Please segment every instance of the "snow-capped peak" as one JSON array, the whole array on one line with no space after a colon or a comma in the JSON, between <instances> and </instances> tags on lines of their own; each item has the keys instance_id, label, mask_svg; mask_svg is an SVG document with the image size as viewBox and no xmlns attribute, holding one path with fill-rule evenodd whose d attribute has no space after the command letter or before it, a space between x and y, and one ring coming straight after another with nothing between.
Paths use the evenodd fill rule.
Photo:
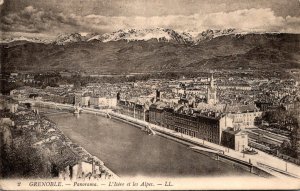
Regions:
<instances>
[{"instance_id":1,"label":"snow-capped peak","mask_svg":"<svg viewBox=\"0 0 300 191\"><path fill-rule=\"evenodd\" d=\"M9 43L17 41L23 41L37 43L43 43L45 44L50 43L50 40L43 40L36 38L32 37L34 38L23 37L25 36L21 36L17 37L13 37L0 40L0 43Z\"/></svg>"},{"instance_id":2,"label":"snow-capped peak","mask_svg":"<svg viewBox=\"0 0 300 191\"><path fill-rule=\"evenodd\" d=\"M61 34L54 40L54 44L61 45L69 44L70 43L79 42L84 40L84 37L80 35L82 34L76 33L73 33L69 34Z\"/></svg>"},{"instance_id":3,"label":"snow-capped peak","mask_svg":"<svg viewBox=\"0 0 300 191\"><path fill-rule=\"evenodd\" d=\"M106 33L102 35L97 35L89 39L88 40L88 41L95 40L99 40L103 42L116 41L120 40L133 41L147 41L152 39L156 39L158 41L165 41L169 42L170 41L174 41L183 43L188 42L192 40L192 37L186 33L178 33L173 30L169 29L160 28L156 28L154 29L127 29L121 30L111 33Z\"/></svg>"},{"instance_id":4,"label":"snow-capped peak","mask_svg":"<svg viewBox=\"0 0 300 191\"><path fill-rule=\"evenodd\" d=\"M236 29L230 28L229 29L225 29L221 30L217 29L209 29L198 34L198 36L196 36L196 41L209 40L210 40L217 37L226 35L235 34L237 32Z\"/></svg>"},{"instance_id":5,"label":"snow-capped peak","mask_svg":"<svg viewBox=\"0 0 300 191\"><path fill-rule=\"evenodd\" d=\"M64 45L72 43L81 42L87 42L95 40L101 42L106 42L123 40L128 41L142 41L155 40L163 42L174 42L182 44L192 44L196 45L203 41L211 40L220 36L233 35L238 38L241 36L249 34L265 33L266 32L245 31L237 30L232 28L219 30L220 29L209 29L199 33L200 32L187 31L189 32L179 32L171 29L161 28L154 28L152 29L127 29L119 30L115 32L102 34L96 33L89 33L83 32L79 33L63 34L58 35L56 38L52 36L50 41L50 37L42 38L47 40L42 40L38 38L32 37L28 38L23 36L4 39L5 40L0 40L0 43L8 43L16 41L21 41L37 43L42 43L47 44L52 43L58 45Z\"/></svg>"}]
</instances>

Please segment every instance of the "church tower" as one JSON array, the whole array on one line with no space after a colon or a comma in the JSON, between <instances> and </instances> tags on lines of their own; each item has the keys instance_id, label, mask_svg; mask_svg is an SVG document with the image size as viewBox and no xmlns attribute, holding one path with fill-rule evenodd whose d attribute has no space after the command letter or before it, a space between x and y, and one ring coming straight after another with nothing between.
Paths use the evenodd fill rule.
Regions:
<instances>
[{"instance_id":1,"label":"church tower","mask_svg":"<svg viewBox=\"0 0 300 191\"><path fill-rule=\"evenodd\" d=\"M212 105L217 103L217 95L215 83L214 81L213 74L212 74L210 79L210 83L207 89L207 102L208 104L212 104Z\"/></svg>"}]
</instances>

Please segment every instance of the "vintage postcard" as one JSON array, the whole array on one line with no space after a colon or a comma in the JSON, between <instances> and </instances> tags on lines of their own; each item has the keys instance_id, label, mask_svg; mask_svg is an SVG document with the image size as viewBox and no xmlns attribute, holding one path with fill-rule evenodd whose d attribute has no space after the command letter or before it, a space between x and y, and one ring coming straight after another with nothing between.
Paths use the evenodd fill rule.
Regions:
<instances>
[{"instance_id":1,"label":"vintage postcard","mask_svg":"<svg viewBox=\"0 0 300 191\"><path fill-rule=\"evenodd\" d=\"M79 0L0 0L0 90L0 190L167 190L300 189L300 1L296 0Z\"/></svg>"}]
</instances>

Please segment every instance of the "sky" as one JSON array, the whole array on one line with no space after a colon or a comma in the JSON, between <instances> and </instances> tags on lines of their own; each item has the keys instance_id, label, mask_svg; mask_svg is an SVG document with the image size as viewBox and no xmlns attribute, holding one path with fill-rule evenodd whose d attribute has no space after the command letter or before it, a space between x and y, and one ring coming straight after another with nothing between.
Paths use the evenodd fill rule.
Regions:
<instances>
[{"instance_id":1,"label":"sky","mask_svg":"<svg viewBox=\"0 0 300 191\"><path fill-rule=\"evenodd\" d=\"M197 33L209 29L220 29L233 28L243 31L274 32L300 33L300 0L0 0L0 30L2 37L17 36L42 37L40 38L52 37L59 34L76 32L83 33L103 33L116 31L122 29L134 28L138 29L151 28L169 28L180 32L184 31Z\"/></svg>"}]
</instances>

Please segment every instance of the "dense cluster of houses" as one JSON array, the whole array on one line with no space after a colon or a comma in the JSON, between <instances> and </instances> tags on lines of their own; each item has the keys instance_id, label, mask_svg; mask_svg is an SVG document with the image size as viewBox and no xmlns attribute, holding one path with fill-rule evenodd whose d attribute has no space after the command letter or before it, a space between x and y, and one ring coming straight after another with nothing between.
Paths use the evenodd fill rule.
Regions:
<instances>
[{"instance_id":1,"label":"dense cluster of houses","mask_svg":"<svg viewBox=\"0 0 300 191\"><path fill-rule=\"evenodd\" d=\"M216 96L217 91L212 78L206 93L207 99L206 103L201 102L196 104L194 99L192 102L184 98L180 99L177 103L165 102L161 100L161 91L156 91L155 97L146 99L128 100L121 100L119 94L117 104L119 113L126 115L142 120L188 135L214 143L232 147L232 149L241 150L248 147L248 138L247 134L243 132L244 128L254 126L254 117L262 115L254 105L235 107L219 104ZM227 134L223 136L223 132L226 132ZM228 143L228 141L233 141L233 143ZM227 141L223 142L225 138Z\"/></svg>"},{"instance_id":2,"label":"dense cluster of houses","mask_svg":"<svg viewBox=\"0 0 300 191\"><path fill-rule=\"evenodd\" d=\"M108 179L114 175L108 172L102 161L88 153L85 149L74 143L69 139L57 128L56 124L52 122L44 116L39 114L37 109L32 110L23 105L19 106L17 102L8 98L1 97L0 102L0 142L5 144L9 143L15 147L18 147L25 144L27 147L31 147L37 149L40 156L44 156L45 161L43 161L46 165L50 165L48 168L51 172L52 177L59 177L63 179L83 179L87 178L89 179L93 178L98 179L103 178ZM8 134L12 129L17 132L22 132L19 136ZM24 139L23 135L30 135L30 139Z\"/></svg>"},{"instance_id":3,"label":"dense cluster of houses","mask_svg":"<svg viewBox=\"0 0 300 191\"><path fill-rule=\"evenodd\" d=\"M257 77L245 76L246 77L220 75L218 74L216 78L205 76L194 78L183 78L170 80L164 79L151 79L146 81L126 82L113 84L107 83L89 83L84 87L76 89L70 84L63 84L58 87L48 87L44 89L39 89L31 88L26 86L12 91L11 94L18 97L31 97L38 99L60 103L65 103L78 105L84 107L102 108L107 107L117 109L122 114L163 126L188 135L217 143L222 142L222 132L228 131L231 134L244 134L244 130L253 128L256 118L261 116L262 112L284 108L287 110L299 107L299 100L295 101L292 97L297 95L297 82L292 79L288 79L282 80L276 77L266 76ZM222 118L226 118L227 125L220 130ZM214 126L218 128L209 129ZM200 125L203 123L207 125Z\"/></svg>"}]
</instances>

